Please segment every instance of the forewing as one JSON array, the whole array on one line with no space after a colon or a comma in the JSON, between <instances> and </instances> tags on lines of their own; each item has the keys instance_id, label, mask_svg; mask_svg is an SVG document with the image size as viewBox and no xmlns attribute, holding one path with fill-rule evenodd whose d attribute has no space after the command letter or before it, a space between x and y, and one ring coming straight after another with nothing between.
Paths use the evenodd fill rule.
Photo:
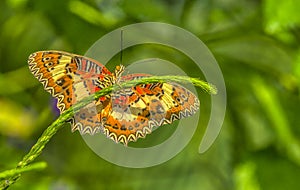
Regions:
<instances>
[{"instance_id":1,"label":"forewing","mask_svg":"<svg viewBox=\"0 0 300 190\"><path fill-rule=\"evenodd\" d=\"M48 91L53 97L57 98L57 106L61 113L78 101L94 92L98 90L95 83L103 75L111 74L102 64L92 59L86 57L59 51L39 51L30 55L28 61L29 67L34 76L42 83L46 91ZM97 118L97 113L93 115L94 111L92 107L95 107L94 103L91 103L74 115L76 116L70 120L73 130L77 129L81 132L85 132L96 131L93 129L98 127Z\"/></svg>"}]
</instances>

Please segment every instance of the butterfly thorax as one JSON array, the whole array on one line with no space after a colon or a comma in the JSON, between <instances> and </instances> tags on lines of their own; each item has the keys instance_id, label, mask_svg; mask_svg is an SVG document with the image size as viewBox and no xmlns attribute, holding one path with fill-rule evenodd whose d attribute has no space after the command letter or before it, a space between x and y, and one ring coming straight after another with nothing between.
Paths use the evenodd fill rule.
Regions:
<instances>
[{"instance_id":1,"label":"butterfly thorax","mask_svg":"<svg viewBox=\"0 0 300 190\"><path fill-rule=\"evenodd\" d=\"M97 81L96 84L100 89L103 89L111 86L115 84L119 84L120 82L121 76L125 69L125 66L121 65L120 66L116 66L115 71L114 73L105 75L101 75L99 76Z\"/></svg>"}]
</instances>

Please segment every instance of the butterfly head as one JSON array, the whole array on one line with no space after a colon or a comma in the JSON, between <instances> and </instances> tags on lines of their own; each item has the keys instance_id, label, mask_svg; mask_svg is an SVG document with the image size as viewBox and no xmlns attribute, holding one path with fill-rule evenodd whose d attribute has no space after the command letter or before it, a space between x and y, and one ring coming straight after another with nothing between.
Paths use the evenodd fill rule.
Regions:
<instances>
[{"instance_id":1,"label":"butterfly head","mask_svg":"<svg viewBox=\"0 0 300 190\"><path fill-rule=\"evenodd\" d=\"M121 76L125 69L125 66L123 65L120 65L116 66L115 70L115 74L117 78L121 77Z\"/></svg>"},{"instance_id":2,"label":"butterfly head","mask_svg":"<svg viewBox=\"0 0 300 190\"><path fill-rule=\"evenodd\" d=\"M119 66L116 66L114 75L115 75L116 82L117 84L120 80L123 73L125 69L125 66L123 65L118 65Z\"/></svg>"}]
</instances>

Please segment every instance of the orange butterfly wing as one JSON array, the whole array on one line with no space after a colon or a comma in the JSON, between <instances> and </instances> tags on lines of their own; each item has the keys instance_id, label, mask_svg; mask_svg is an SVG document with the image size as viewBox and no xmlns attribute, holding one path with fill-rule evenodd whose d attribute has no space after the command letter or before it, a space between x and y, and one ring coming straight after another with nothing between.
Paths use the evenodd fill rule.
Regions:
<instances>
[{"instance_id":1,"label":"orange butterfly wing","mask_svg":"<svg viewBox=\"0 0 300 190\"><path fill-rule=\"evenodd\" d=\"M102 121L105 135L116 142L121 142L126 145L131 141L135 141L139 138L144 138L146 135L151 133L154 128L165 124L169 124L176 120L191 116L199 109L200 103L197 97L190 91L176 83L154 83L152 84L148 84L138 85L131 88L119 90L111 94L111 100L108 105L98 114L99 118ZM128 80L136 78L140 78L145 75L140 74L123 77L123 80Z\"/></svg>"},{"instance_id":2,"label":"orange butterfly wing","mask_svg":"<svg viewBox=\"0 0 300 190\"><path fill-rule=\"evenodd\" d=\"M60 51L40 51L30 55L28 61L29 67L34 76L42 83L46 91L47 91L58 100L57 105L61 113L78 101L96 91L96 83L100 76L108 75L112 74L103 65L96 61L85 57ZM97 118L97 114L94 109L94 103L91 103L77 112L69 122L72 124L72 130L78 130L82 133L94 133L101 128Z\"/></svg>"}]
</instances>

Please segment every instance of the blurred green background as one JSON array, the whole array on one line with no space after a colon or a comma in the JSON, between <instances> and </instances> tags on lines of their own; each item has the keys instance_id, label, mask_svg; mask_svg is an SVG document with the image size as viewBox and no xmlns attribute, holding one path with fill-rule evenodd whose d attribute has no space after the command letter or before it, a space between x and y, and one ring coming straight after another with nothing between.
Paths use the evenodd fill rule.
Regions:
<instances>
[{"instance_id":1,"label":"blurred green background","mask_svg":"<svg viewBox=\"0 0 300 190\"><path fill-rule=\"evenodd\" d=\"M63 50L83 55L91 45L102 36L112 30L128 24L149 21L155 21L173 24L188 30L200 38L209 48L216 58L222 70L226 84L228 96L226 117L220 134L211 148L203 154L198 154L198 146L209 117L210 107L210 97L199 90L201 105L200 123L196 134L186 148L175 157L163 164L149 168L138 169L119 167L104 160L91 151L78 133L71 133L68 124L52 138L37 161L47 161L48 167L44 170L24 173L21 178L11 189L133 189L214 190L218 189L239 190L265 190L300 189L300 127L299 85L300 79L300 53L299 49L300 35L300 1L294 0L279 1L275 0L145 0L66 0L62 1L40 0L1 0L0 6L0 171L13 168L28 151L48 125L58 117L53 108L53 100L29 71L27 64L28 55L35 51L50 49ZM143 46L124 51L124 65L132 60L154 55L175 62L193 77L202 75L185 66L188 59L178 52L168 48ZM170 133L170 127L162 127L140 142L146 142ZM113 63L110 69L118 63Z\"/></svg>"}]
</instances>

